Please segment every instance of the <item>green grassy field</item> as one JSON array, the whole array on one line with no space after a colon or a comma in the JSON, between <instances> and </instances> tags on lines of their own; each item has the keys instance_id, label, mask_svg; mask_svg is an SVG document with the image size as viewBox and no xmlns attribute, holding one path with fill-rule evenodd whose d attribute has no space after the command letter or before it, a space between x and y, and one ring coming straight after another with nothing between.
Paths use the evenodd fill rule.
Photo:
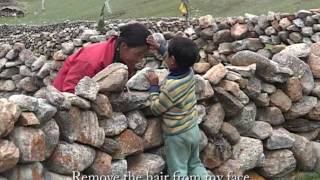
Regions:
<instances>
[{"instance_id":1,"label":"green grassy field","mask_svg":"<svg viewBox=\"0 0 320 180\"><path fill-rule=\"evenodd\" d=\"M106 0L46 0L45 9L43 12L41 9L41 0L17 0L22 7L26 10L26 16L22 18L0 18L0 24L6 23L11 24L43 24L59 22L67 20L92 20L96 21L98 18L102 4ZM280 12L294 12L300 9L320 8L320 0L190 0L191 4L192 16L197 17L202 15L211 14L216 17L221 17L243 15L244 13L265 14L269 11ZM178 7L180 0L111 0L111 6L114 14L107 14L107 18L127 18L150 17L160 17L179 16Z\"/></svg>"}]
</instances>

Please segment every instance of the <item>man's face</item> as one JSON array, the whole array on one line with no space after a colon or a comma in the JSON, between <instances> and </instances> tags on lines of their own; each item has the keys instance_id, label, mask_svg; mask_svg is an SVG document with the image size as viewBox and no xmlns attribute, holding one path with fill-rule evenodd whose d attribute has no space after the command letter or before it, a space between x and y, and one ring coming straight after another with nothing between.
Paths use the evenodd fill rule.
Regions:
<instances>
[{"instance_id":1,"label":"man's face","mask_svg":"<svg viewBox=\"0 0 320 180\"><path fill-rule=\"evenodd\" d=\"M121 60L125 62L127 66L133 66L141 61L145 55L148 51L148 46L132 47L132 48L127 46L124 42L121 46L120 52L120 56Z\"/></svg>"}]
</instances>

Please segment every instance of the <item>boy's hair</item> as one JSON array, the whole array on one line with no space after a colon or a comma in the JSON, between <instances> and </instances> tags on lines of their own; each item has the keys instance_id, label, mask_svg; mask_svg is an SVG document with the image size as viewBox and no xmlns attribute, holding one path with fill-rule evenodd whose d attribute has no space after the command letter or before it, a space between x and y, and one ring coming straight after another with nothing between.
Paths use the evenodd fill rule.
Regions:
<instances>
[{"instance_id":1,"label":"boy's hair","mask_svg":"<svg viewBox=\"0 0 320 180\"><path fill-rule=\"evenodd\" d=\"M142 24L138 23L132 23L120 27L120 35L118 39L119 43L123 42L127 44L127 46L132 47L146 46L147 44L146 40L149 35L151 35L150 31L147 28L147 27Z\"/></svg>"},{"instance_id":2,"label":"boy's hair","mask_svg":"<svg viewBox=\"0 0 320 180\"><path fill-rule=\"evenodd\" d=\"M198 59L199 55L199 51L197 45L191 40L187 38L181 37L175 37L169 42L168 53L169 56L174 56L177 63L180 67L191 67Z\"/></svg>"}]
</instances>

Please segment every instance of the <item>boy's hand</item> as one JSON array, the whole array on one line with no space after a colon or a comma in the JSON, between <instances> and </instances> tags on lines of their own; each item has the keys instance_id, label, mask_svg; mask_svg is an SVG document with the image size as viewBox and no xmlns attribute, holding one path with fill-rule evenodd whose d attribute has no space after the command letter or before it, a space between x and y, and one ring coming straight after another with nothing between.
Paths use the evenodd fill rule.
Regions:
<instances>
[{"instance_id":1,"label":"boy's hand","mask_svg":"<svg viewBox=\"0 0 320 180\"><path fill-rule=\"evenodd\" d=\"M156 73L151 71L152 72L147 72L146 77L150 84L151 85L158 85L159 83L159 79Z\"/></svg>"},{"instance_id":2,"label":"boy's hand","mask_svg":"<svg viewBox=\"0 0 320 180\"><path fill-rule=\"evenodd\" d=\"M148 46L149 44L150 48L149 46L150 50L154 50L158 51L160 47L160 44L155 41L152 35L151 35L149 37L148 35L147 41L146 39Z\"/></svg>"}]
</instances>

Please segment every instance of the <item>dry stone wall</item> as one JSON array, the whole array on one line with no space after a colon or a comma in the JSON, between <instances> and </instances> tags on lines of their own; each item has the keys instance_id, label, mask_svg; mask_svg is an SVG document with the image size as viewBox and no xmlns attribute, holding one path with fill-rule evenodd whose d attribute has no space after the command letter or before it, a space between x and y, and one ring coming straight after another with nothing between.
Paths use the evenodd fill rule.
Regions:
<instances>
[{"instance_id":1,"label":"dry stone wall","mask_svg":"<svg viewBox=\"0 0 320 180\"><path fill-rule=\"evenodd\" d=\"M75 52L80 48L105 39L117 33L118 27L125 22L108 22L105 33L96 32L92 23L66 24L41 27L15 27L3 25L0 28L9 31L1 31L0 62L0 179L46 179L72 179L72 175L86 177L95 175L124 178L129 174L147 179L147 175L164 175L166 169L161 128L161 118L153 116L148 109L149 85L144 75L152 67L162 80L169 72L165 69L161 69L161 61L152 56L147 57L136 67L139 71L129 80L127 68L124 64L113 64L92 78L84 77L77 86L74 94L59 92L50 85L67 56ZM201 159L210 174L227 178L230 173L236 176L250 175L251 178L274 179L291 176L295 171L311 171L320 169L320 101L320 65L320 12L315 10L311 11L302 10L294 14L278 14L274 13L258 16L248 14L244 17L217 19L207 16L196 19L189 23L174 19L140 20L155 32L162 32L168 40L175 36L185 36L191 38L200 48L200 61L193 66L195 73L199 115L197 120L202 132L201 149Z\"/></svg>"}]
</instances>

